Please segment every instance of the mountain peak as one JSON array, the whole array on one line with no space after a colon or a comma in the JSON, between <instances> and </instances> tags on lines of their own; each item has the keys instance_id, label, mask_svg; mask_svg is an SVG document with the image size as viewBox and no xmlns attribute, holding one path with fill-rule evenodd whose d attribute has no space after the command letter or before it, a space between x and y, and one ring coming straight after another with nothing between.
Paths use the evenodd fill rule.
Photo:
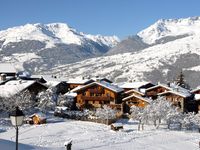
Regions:
<instances>
[{"instance_id":1,"label":"mountain peak","mask_svg":"<svg viewBox=\"0 0 200 150\"><path fill-rule=\"evenodd\" d=\"M64 23L54 23L46 24L36 23L34 24L26 24L22 26L13 27L6 30L0 31L0 41L4 41L3 45L7 45L9 43L15 42L19 42L23 40L38 40L46 43L46 47L52 47L57 43L69 44L73 44L80 45L89 40L92 41L97 42L101 45L103 44L109 47L112 47L116 45L119 41L119 39L114 36L110 36L92 35L88 35L77 31L73 28Z\"/></svg>"},{"instance_id":2,"label":"mountain peak","mask_svg":"<svg viewBox=\"0 0 200 150\"><path fill-rule=\"evenodd\" d=\"M189 35L193 35L199 33L200 23L200 17L188 17L190 18L174 19L161 19L159 20L155 23L137 34L145 43L149 44L153 44L158 40L164 37L170 36Z\"/></svg>"}]
</instances>

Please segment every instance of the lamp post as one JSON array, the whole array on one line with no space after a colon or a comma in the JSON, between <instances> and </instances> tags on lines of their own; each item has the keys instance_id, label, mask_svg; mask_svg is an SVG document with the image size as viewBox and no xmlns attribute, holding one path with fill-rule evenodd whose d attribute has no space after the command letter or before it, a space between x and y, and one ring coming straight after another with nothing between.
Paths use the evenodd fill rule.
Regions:
<instances>
[{"instance_id":1,"label":"lamp post","mask_svg":"<svg viewBox=\"0 0 200 150\"><path fill-rule=\"evenodd\" d=\"M14 127L15 127L16 131L16 150L18 150L18 127L22 125L23 123L24 115L22 111L20 110L18 106L17 106L14 111L11 112L10 115L11 122Z\"/></svg>"}]
</instances>

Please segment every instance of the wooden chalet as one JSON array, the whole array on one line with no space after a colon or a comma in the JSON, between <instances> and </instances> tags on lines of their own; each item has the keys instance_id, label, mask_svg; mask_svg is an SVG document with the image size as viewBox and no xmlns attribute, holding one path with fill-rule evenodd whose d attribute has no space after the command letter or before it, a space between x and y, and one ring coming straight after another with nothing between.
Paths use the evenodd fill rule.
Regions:
<instances>
[{"instance_id":1,"label":"wooden chalet","mask_svg":"<svg viewBox=\"0 0 200 150\"><path fill-rule=\"evenodd\" d=\"M79 109L86 108L98 108L103 106L101 105L108 105L112 106L112 107L116 105L116 107L121 104L122 100L122 94L124 90L116 86L104 81L100 82L93 82L84 86L80 86L72 91L77 93L76 104L76 105Z\"/></svg>"},{"instance_id":2,"label":"wooden chalet","mask_svg":"<svg viewBox=\"0 0 200 150\"><path fill-rule=\"evenodd\" d=\"M123 112L125 113L129 113L130 109L133 105L138 107L143 108L149 104L150 102L150 100L146 98L139 95L133 94L129 96L122 99L123 105Z\"/></svg>"},{"instance_id":3,"label":"wooden chalet","mask_svg":"<svg viewBox=\"0 0 200 150\"><path fill-rule=\"evenodd\" d=\"M186 92L180 91L166 91L162 93L157 94L159 95L157 96L163 96L168 100L175 106L179 107L182 113L183 112L190 112L197 111L197 108L196 103L192 94L188 92L184 91Z\"/></svg>"},{"instance_id":4,"label":"wooden chalet","mask_svg":"<svg viewBox=\"0 0 200 150\"><path fill-rule=\"evenodd\" d=\"M163 93L163 92L172 90L169 86L162 84L158 84L158 85L148 88L147 88L145 92L147 97L151 97L152 99L156 99L159 93Z\"/></svg>"}]
</instances>

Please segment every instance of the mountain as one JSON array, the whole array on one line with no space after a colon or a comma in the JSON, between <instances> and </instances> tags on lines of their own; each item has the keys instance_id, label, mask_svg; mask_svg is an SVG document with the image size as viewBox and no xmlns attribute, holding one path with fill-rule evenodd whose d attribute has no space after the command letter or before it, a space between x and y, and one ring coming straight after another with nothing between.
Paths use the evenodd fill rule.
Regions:
<instances>
[{"instance_id":1,"label":"mountain","mask_svg":"<svg viewBox=\"0 0 200 150\"><path fill-rule=\"evenodd\" d=\"M172 41L179 39L196 34L200 33L199 29L200 25L200 17L190 17L192 18L180 19L161 19L157 21L157 22L145 29L141 31L136 35L128 37L128 38L123 40L114 47L107 52L106 55L110 55L122 53L139 51L140 50L159 44L163 44Z\"/></svg>"},{"instance_id":2,"label":"mountain","mask_svg":"<svg viewBox=\"0 0 200 150\"><path fill-rule=\"evenodd\" d=\"M71 77L84 76L103 76L108 78L117 82L128 81L143 81L143 80L155 82L164 82L173 81L180 72L182 70L185 76L185 79L193 88L200 85L200 41L200 17L190 17L192 18L178 19L169 19L165 20L163 19L158 21L154 24L140 32L135 36L138 38L145 44L146 42L147 48L142 49L127 53L120 54L89 59L84 61L79 62L54 68L47 73L52 73L61 76ZM128 49L121 47L121 53ZM119 43L114 49L122 43ZM131 41L130 39L127 40Z\"/></svg>"},{"instance_id":3,"label":"mountain","mask_svg":"<svg viewBox=\"0 0 200 150\"><path fill-rule=\"evenodd\" d=\"M150 46L151 45L146 44L148 43L143 42L141 38L139 36L135 35L136 36L131 36L126 39L125 39L120 42L114 47L109 50L105 55L111 55L123 53L128 52L136 52L140 50L144 49Z\"/></svg>"},{"instance_id":4,"label":"mountain","mask_svg":"<svg viewBox=\"0 0 200 150\"><path fill-rule=\"evenodd\" d=\"M23 26L14 27L6 30L0 31L0 62L13 62L17 68L23 68L27 69L32 72L38 71L51 68L57 66L78 61L93 57L100 56L107 52L110 48L115 46L120 40L115 36L106 36L85 34L81 32L78 32L74 29L63 23L42 24L39 23L35 24L27 24Z\"/></svg>"}]
</instances>

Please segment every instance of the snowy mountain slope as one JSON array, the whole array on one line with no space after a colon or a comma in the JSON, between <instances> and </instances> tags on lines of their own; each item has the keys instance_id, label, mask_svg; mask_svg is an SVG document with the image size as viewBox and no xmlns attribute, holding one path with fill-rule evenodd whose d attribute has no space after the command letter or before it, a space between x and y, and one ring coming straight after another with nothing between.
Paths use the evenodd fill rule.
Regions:
<instances>
[{"instance_id":1,"label":"snowy mountain slope","mask_svg":"<svg viewBox=\"0 0 200 150\"><path fill-rule=\"evenodd\" d=\"M157 22L145 29L139 32L137 35L131 36L123 40L105 54L110 55L122 53L129 52L135 52L158 44L162 44L173 41L193 35L198 34L200 34L199 27L200 29L200 17L189 17L191 18L179 19L161 19L157 21Z\"/></svg>"},{"instance_id":2,"label":"snowy mountain slope","mask_svg":"<svg viewBox=\"0 0 200 150\"><path fill-rule=\"evenodd\" d=\"M75 44L80 45L90 40L94 42L98 42L99 44L103 44L107 46L112 47L116 45L119 41L119 39L115 36L111 37L107 36L95 35L97 36L77 32L76 30L63 23L59 23L43 24L38 23L36 24L27 24L23 26L13 27L15 28L10 28L6 30L0 31L0 41L4 41L3 42L2 46L9 44L7 43L19 42L23 40L37 40L46 43L46 47L50 47L55 46L54 44L62 43L63 44Z\"/></svg>"},{"instance_id":3,"label":"snowy mountain slope","mask_svg":"<svg viewBox=\"0 0 200 150\"><path fill-rule=\"evenodd\" d=\"M158 40L163 38L164 37L172 36L185 35L191 35L200 34L200 29L199 31L200 25L200 17L189 17L191 18L179 19L163 19L159 20L154 24L140 32L137 35L142 38L145 43L151 44L155 44Z\"/></svg>"},{"instance_id":4,"label":"snowy mountain slope","mask_svg":"<svg viewBox=\"0 0 200 150\"><path fill-rule=\"evenodd\" d=\"M110 48L116 45L120 40L115 36L106 36L85 34L81 32L78 32L74 29L63 23L42 24L36 23L38 24L28 24L21 26L10 28L6 30L0 31L0 62L11 62L17 64L18 68L23 68L27 69L32 72L44 69L48 69L60 65L70 63L82 60L93 57L100 56L107 52ZM26 59L21 59L21 55L27 55Z\"/></svg>"},{"instance_id":5,"label":"snowy mountain slope","mask_svg":"<svg viewBox=\"0 0 200 150\"><path fill-rule=\"evenodd\" d=\"M196 66L200 66L200 35L193 35L163 44L159 44L137 52L120 54L111 56L94 58L72 64L59 67L53 69L48 73L53 73L59 76L73 77L80 76L90 76L88 75L97 76L104 76L109 78L117 82L126 81L135 81L146 80L156 82L161 81L163 82L172 81L181 70L182 68L186 77L186 81L188 81L192 87L194 87L200 84L199 78L200 72L188 72L187 69Z\"/></svg>"}]
</instances>

